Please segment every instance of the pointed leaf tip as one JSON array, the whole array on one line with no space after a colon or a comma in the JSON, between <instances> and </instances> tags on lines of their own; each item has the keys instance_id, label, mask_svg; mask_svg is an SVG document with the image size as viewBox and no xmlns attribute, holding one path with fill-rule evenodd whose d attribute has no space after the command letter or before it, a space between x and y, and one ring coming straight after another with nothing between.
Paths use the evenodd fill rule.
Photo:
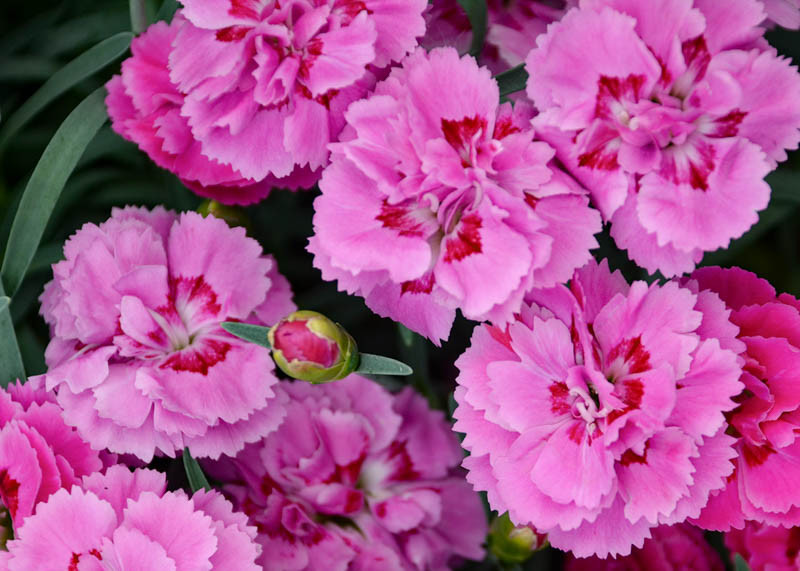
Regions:
<instances>
[{"instance_id":1,"label":"pointed leaf tip","mask_svg":"<svg viewBox=\"0 0 800 571\"><path fill-rule=\"evenodd\" d=\"M195 492L202 488L208 491L212 489L198 462L192 456L188 447L183 449L182 456L184 467L192 492Z\"/></svg>"},{"instance_id":2,"label":"pointed leaf tip","mask_svg":"<svg viewBox=\"0 0 800 571\"><path fill-rule=\"evenodd\" d=\"M359 364L355 372L361 374L403 376L407 376L413 374L413 369L404 363L394 359L373 354L361 353Z\"/></svg>"},{"instance_id":3,"label":"pointed leaf tip","mask_svg":"<svg viewBox=\"0 0 800 571\"><path fill-rule=\"evenodd\" d=\"M270 328L262 326L251 324L236 322L223 322L221 325L224 330L233 335L239 338L266 348L271 349L271 346L268 340L268 333Z\"/></svg>"}]
</instances>

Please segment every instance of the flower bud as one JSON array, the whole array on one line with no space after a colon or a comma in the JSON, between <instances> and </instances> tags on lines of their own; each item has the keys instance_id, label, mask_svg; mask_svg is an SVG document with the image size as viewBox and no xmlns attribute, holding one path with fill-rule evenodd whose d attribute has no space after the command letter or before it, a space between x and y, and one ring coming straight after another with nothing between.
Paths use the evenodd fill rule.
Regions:
<instances>
[{"instance_id":1,"label":"flower bud","mask_svg":"<svg viewBox=\"0 0 800 571\"><path fill-rule=\"evenodd\" d=\"M273 358L282 371L293 378L318 383L341 379L353 372L358 366L359 356L354 339L339 325L318 312L302 310L291 314L279 322L270 329L268 336L273 352Z\"/></svg>"},{"instance_id":2,"label":"flower bud","mask_svg":"<svg viewBox=\"0 0 800 571\"><path fill-rule=\"evenodd\" d=\"M251 228L249 217L248 219L244 209L240 207L222 204L214 200L206 200L198 207L197 212L205 218L210 215L223 220L231 227L243 226L249 235Z\"/></svg>"},{"instance_id":3,"label":"flower bud","mask_svg":"<svg viewBox=\"0 0 800 571\"><path fill-rule=\"evenodd\" d=\"M547 538L545 534L538 533L535 529L529 526L515 526L511 521L507 512L494 519L490 528L489 541L490 550L501 562L509 564L519 564L527 560L536 551L547 545Z\"/></svg>"}]
</instances>

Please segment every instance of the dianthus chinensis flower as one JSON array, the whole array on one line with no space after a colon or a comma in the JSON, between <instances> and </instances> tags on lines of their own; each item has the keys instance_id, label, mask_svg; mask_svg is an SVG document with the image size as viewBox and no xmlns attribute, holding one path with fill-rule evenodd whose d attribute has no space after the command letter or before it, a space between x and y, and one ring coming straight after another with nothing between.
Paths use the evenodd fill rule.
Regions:
<instances>
[{"instance_id":1,"label":"dianthus chinensis flower","mask_svg":"<svg viewBox=\"0 0 800 571\"><path fill-rule=\"evenodd\" d=\"M167 492L165 475L145 468L133 472L119 464L108 469L105 474L97 473L84 477L81 485L59 491L39 506L36 514L27 519L14 540L8 543L9 552L0 552L0 567L9 571L37 571L142 569L166 571L258 571L255 560L261 550L254 541L255 529L248 525L245 515L234 511L230 503L218 492L199 490L189 497L183 491Z\"/></svg>"},{"instance_id":2,"label":"dianthus chinensis flower","mask_svg":"<svg viewBox=\"0 0 800 571\"><path fill-rule=\"evenodd\" d=\"M532 306L523 308L518 320L505 329L484 325L474 330L471 347L455 362L459 369L455 430L466 434L462 445L472 453L463 463L470 471L468 479L478 489L488 491L489 504L499 512L508 511L512 522L546 532L552 545L580 556L627 555L633 546L641 547L653 527L680 522L699 514L711 490L720 489L731 472L734 438L726 434L724 413L735 407L733 399L741 390L741 368L735 351L725 348L735 343L736 328L728 322L725 307L715 294L707 292L696 295L672 282L662 286L636 282L629 286L619 274L593 262L576 272L569 286L531 292Z\"/></svg>"},{"instance_id":3,"label":"dianthus chinensis flower","mask_svg":"<svg viewBox=\"0 0 800 571\"><path fill-rule=\"evenodd\" d=\"M288 282L278 272L273 258L263 255L258 242L245 236L244 228L231 228L221 219L190 213L178 215L170 211L129 208L113 211L111 218L99 226L86 224L64 244L65 260L53 265L54 279L44 289L41 312L51 328L52 338L45 355L49 369L44 378L48 389L55 389L65 417L94 448L134 454L148 462L156 451L171 455L188 445L195 455L217 457L220 453L234 454L248 442L257 440L275 427L285 412L272 387L277 382L269 350L228 335L219 324L229 319L270 325L294 309Z\"/></svg>"},{"instance_id":4,"label":"dianthus chinensis flower","mask_svg":"<svg viewBox=\"0 0 800 571\"><path fill-rule=\"evenodd\" d=\"M739 406L728 414L728 433L736 437L736 469L724 489L713 494L696 523L708 529L728 531L733 527L741 529L748 520L789 527L800 525L800 496L797 491L797 483L800 478L800 336L800 301L786 293L778 295L770 283L743 269L700 268L690 276L689 286L717 293L731 311L730 321L740 328L738 338L745 363L741 380L746 390L736 399Z\"/></svg>"},{"instance_id":5,"label":"dianthus chinensis flower","mask_svg":"<svg viewBox=\"0 0 800 571\"><path fill-rule=\"evenodd\" d=\"M425 400L408 387L396 396L365 378L352 375L335 383L314 386L303 383L280 383L288 395L287 414L279 428L259 443L248 445L230 465L227 461L210 468L237 505L258 529L258 541L264 549L259 563L266 569L381 569L445 571L459 558L482 559L487 524L481 503L458 467L462 454L458 442L441 412L430 410Z\"/></svg>"},{"instance_id":6,"label":"dianthus chinensis flower","mask_svg":"<svg viewBox=\"0 0 800 571\"><path fill-rule=\"evenodd\" d=\"M315 200L314 233L309 247L324 278L338 280L340 288L365 297L367 305L378 314L393 318L436 342L448 336L457 308L470 319L505 321L520 307L525 292L535 285L550 286L567 279L575 268L587 262L596 243L593 234L601 229L599 214L589 207L585 190L550 163L554 151L545 143L535 141L530 122L534 110L525 103L499 105L499 90L488 69L479 67L471 56L460 57L454 48L440 48L427 53L419 49L377 87L373 96L351 105L345 115L348 123L339 143L331 145L332 157L320 183L322 194Z\"/></svg>"},{"instance_id":7,"label":"dianthus chinensis flower","mask_svg":"<svg viewBox=\"0 0 800 571\"><path fill-rule=\"evenodd\" d=\"M541 113L533 120L541 137L557 148L557 155L591 192L594 201L611 227L611 235L635 262L652 272L659 269L667 277L692 270L705 252L723 247L750 228L769 201L770 188L762 179L800 140L800 76L788 59L779 57L762 39L763 5L755 0L661 0L644 3L636 0L586 0L547 30L526 60L529 78L527 93Z\"/></svg>"}]
</instances>

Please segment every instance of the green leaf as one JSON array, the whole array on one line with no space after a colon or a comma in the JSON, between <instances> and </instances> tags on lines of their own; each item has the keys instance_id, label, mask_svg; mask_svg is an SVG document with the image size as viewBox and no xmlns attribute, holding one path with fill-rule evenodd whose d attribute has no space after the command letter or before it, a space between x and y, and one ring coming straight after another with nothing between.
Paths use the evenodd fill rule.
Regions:
<instances>
[{"instance_id":1,"label":"green leaf","mask_svg":"<svg viewBox=\"0 0 800 571\"><path fill-rule=\"evenodd\" d=\"M131 30L137 35L143 32L148 27L147 9L145 0L129 0L129 4L131 25Z\"/></svg>"},{"instance_id":2,"label":"green leaf","mask_svg":"<svg viewBox=\"0 0 800 571\"><path fill-rule=\"evenodd\" d=\"M371 375L381 375L404 376L413 374L413 369L404 363L400 361L390 358L366 353L360 353L360 358L358 368L353 372L357 373Z\"/></svg>"},{"instance_id":3,"label":"green leaf","mask_svg":"<svg viewBox=\"0 0 800 571\"><path fill-rule=\"evenodd\" d=\"M465 12L470 22L472 30L472 40L470 50L470 54L477 58L481 54L487 30L488 22L488 12L487 5L485 0L458 0L462 8Z\"/></svg>"},{"instance_id":4,"label":"green leaf","mask_svg":"<svg viewBox=\"0 0 800 571\"><path fill-rule=\"evenodd\" d=\"M26 376L24 367L8 304L4 308L0 309L0 387L4 388L11 382L17 379L25 380ZM10 299L5 294L2 284L0 282L0 299Z\"/></svg>"},{"instance_id":5,"label":"green leaf","mask_svg":"<svg viewBox=\"0 0 800 571\"><path fill-rule=\"evenodd\" d=\"M8 308L10 302L10 298L6 296L2 296L1 298L0 296L0 312L2 312Z\"/></svg>"},{"instance_id":6,"label":"green leaf","mask_svg":"<svg viewBox=\"0 0 800 571\"><path fill-rule=\"evenodd\" d=\"M129 48L133 35L128 32L123 32L101 42L88 50L54 73L47 82L28 99L8 120L0 132L0 151L5 148L10 139L26 124L51 102L87 77L101 69L121 56Z\"/></svg>"},{"instance_id":7,"label":"green leaf","mask_svg":"<svg viewBox=\"0 0 800 571\"><path fill-rule=\"evenodd\" d=\"M211 487L199 464L192 456L188 447L183 449L182 456L184 467L192 492L195 492L201 488L207 491L211 490Z\"/></svg>"},{"instance_id":8,"label":"green leaf","mask_svg":"<svg viewBox=\"0 0 800 571\"><path fill-rule=\"evenodd\" d=\"M236 322L223 322L221 325L224 330L237 337L246 341L251 342L266 348L271 349L267 336L268 332L270 328L256 325Z\"/></svg>"},{"instance_id":9,"label":"green leaf","mask_svg":"<svg viewBox=\"0 0 800 571\"><path fill-rule=\"evenodd\" d=\"M520 65L494 76L498 84L501 98L505 97L513 93L525 90L528 78L528 74L525 69L524 64Z\"/></svg>"},{"instance_id":10,"label":"green leaf","mask_svg":"<svg viewBox=\"0 0 800 571\"><path fill-rule=\"evenodd\" d=\"M734 557L734 567L735 571L750 571L750 567L740 554L737 553Z\"/></svg>"},{"instance_id":11,"label":"green leaf","mask_svg":"<svg viewBox=\"0 0 800 571\"><path fill-rule=\"evenodd\" d=\"M104 101L106 88L100 87L80 103L63 122L44 151L26 186L11 229L0 276L9 295L13 296L21 283L35 254L52 211L64 186L85 148L107 119Z\"/></svg>"},{"instance_id":12,"label":"green leaf","mask_svg":"<svg viewBox=\"0 0 800 571\"><path fill-rule=\"evenodd\" d=\"M164 0L159 11L156 16L155 21L162 21L171 22L172 19L179 6L177 0Z\"/></svg>"}]
</instances>

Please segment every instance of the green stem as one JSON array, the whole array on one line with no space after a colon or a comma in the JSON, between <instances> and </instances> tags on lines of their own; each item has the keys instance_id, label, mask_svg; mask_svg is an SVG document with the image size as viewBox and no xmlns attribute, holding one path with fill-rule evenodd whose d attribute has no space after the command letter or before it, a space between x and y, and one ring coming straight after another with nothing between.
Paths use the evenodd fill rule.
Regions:
<instances>
[{"instance_id":1,"label":"green stem","mask_svg":"<svg viewBox=\"0 0 800 571\"><path fill-rule=\"evenodd\" d=\"M147 28L148 24L146 1L144 0L130 0L129 4L130 8L131 29L137 35L143 32Z\"/></svg>"},{"instance_id":2,"label":"green stem","mask_svg":"<svg viewBox=\"0 0 800 571\"><path fill-rule=\"evenodd\" d=\"M4 388L11 382L17 379L24 381L26 377L20 350L14 328L9 306L7 304L0 312L0 387ZM0 297L4 297L5 293L1 279L0 282Z\"/></svg>"}]
</instances>

